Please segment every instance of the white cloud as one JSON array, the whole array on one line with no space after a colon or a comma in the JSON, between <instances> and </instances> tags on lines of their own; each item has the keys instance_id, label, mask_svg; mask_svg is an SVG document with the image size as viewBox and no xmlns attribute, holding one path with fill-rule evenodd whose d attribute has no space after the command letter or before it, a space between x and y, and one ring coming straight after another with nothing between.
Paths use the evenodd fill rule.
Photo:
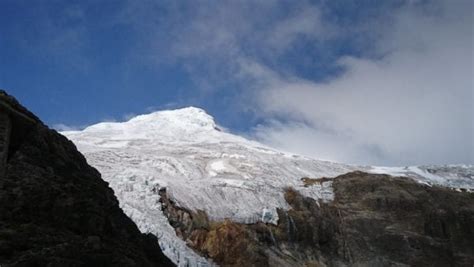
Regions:
<instances>
[{"instance_id":1,"label":"white cloud","mask_svg":"<svg viewBox=\"0 0 474 267\"><path fill-rule=\"evenodd\" d=\"M289 16L275 23L271 29L264 36L263 42L277 54L288 49L302 37L315 40L330 37L331 33L330 24L323 25L323 21L321 17L320 11L317 7L310 5L303 5L298 8Z\"/></svg>"},{"instance_id":2,"label":"white cloud","mask_svg":"<svg viewBox=\"0 0 474 267\"><path fill-rule=\"evenodd\" d=\"M174 37L171 43L171 54L182 61L197 84L205 91L213 93L220 87L231 87L220 85L236 80L254 88L255 77L245 69L243 65L258 65L261 58L270 62L289 50L301 39L312 40L326 39L331 35L332 27L323 23L319 9L305 0L295 4L291 1L229 1L227 2L196 5L195 10L186 17L181 17L170 29ZM281 14L283 5L285 14Z\"/></svg>"},{"instance_id":3,"label":"white cloud","mask_svg":"<svg viewBox=\"0 0 474 267\"><path fill-rule=\"evenodd\" d=\"M254 136L263 141L267 144L273 147L277 147L287 151L296 152L300 154L315 157L319 159L332 161L345 162L354 162L354 159L358 159L358 162L376 162L381 160L383 155L376 147L365 144L354 142L350 135L334 132L328 129L320 128L315 128L304 123L292 122L283 123L276 121L272 121L264 125L257 126L254 130Z\"/></svg>"},{"instance_id":4,"label":"white cloud","mask_svg":"<svg viewBox=\"0 0 474 267\"><path fill-rule=\"evenodd\" d=\"M473 125L474 121L473 99L473 72L472 11L459 1L452 5L437 4L427 11L411 6L399 11L392 29L379 40L376 47L384 56L378 59L368 59L349 57L341 58L339 63L347 70L344 74L326 83L316 83L295 78L291 81L281 81L278 77L264 90L259 92L261 106L266 114L286 117L290 121L275 127L274 123L257 127L256 134L261 140L278 146L283 149L312 156L355 163L388 164L392 165L434 163L474 163Z\"/></svg>"},{"instance_id":5,"label":"white cloud","mask_svg":"<svg viewBox=\"0 0 474 267\"><path fill-rule=\"evenodd\" d=\"M84 129L87 126L77 126L62 124L55 124L51 127L57 131L61 132L66 131L76 131Z\"/></svg>"}]
</instances>

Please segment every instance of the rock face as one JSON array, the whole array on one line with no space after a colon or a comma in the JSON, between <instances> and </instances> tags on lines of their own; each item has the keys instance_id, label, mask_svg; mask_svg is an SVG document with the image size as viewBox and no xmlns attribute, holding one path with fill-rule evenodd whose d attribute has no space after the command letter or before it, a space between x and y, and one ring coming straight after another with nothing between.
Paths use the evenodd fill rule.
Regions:
<instances>
[{"instance_id":1,"label":"rock face","mask_svg":"<svg viewBox=\"0 0 474 267\"><path fill-rule=\"evenodd\" d=\"M150 234L142 234L135 225L120 209L114 193L96 170L88 165L85 159L76 149L73 143L55 131L49 129L36 117L25 109L3 91L0 91L0 116L5 125L10 125L0 133L10 132L9 140L2 136L2 147L6 152L2 158L0 184L0 266L7 266L174 266L162 253L156 237Z\"/></svg>"},{"instance_id":2,"label":"rock face","mask_svg":"<svg viewBox=\"0 0 474 267\"><path fill-rule=\"evenodd\" d=\"M278 225L260 223L252 224L235 223L228 220L221 222L212 222L201 212L193 212L177 207L166 197L166 192L161 192L164 211L179 236L187 241L188 245L203 255L210 257L217 263L223 266L472 266L474 262L474 197L473 193L459 192L446 188L425 186L407 178L360 172L352 172L333 179L335 197L334 202L320 203L311 198L305 197L292 188L286 189L285 198L291 207L288 211L278 210L280 220Z\"/></svg>"}]
</instances>

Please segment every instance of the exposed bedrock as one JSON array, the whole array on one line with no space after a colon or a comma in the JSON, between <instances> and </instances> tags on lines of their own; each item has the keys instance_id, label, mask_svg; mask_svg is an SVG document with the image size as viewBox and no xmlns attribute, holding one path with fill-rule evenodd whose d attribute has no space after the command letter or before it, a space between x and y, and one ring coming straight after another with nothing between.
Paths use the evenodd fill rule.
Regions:
<instances>
[{"instance_id":1,"label":"exposed bedrock","mask_svg":"<svg viewBox=\"0 0 474 267\"><path fill-rule=\"evenodd\" d=\"M162 253L154 235L140 233L137 227L120 209L114 193L96 170L87 164L86 160L76 149L73 143L55 131L49 129L37 118L4 92L0 90L0 112L4 123L8 117L8 123L2 124L2 147L5 151L0 179L0 266L170 266L174 265Z\"/></svg>"},{"instance_id":2,"label":"exposed bedrock","mask_svg":"<svg viewBox=\"0 0 474 267\"><path fill-rule=\"evenodd\" d=\"M192 248L202 255L211 258L221 266L472 266L474 262L474 194L454 191L446 188L425 186L407 178L360 172L351 172L334 179L333 185L335 196L334 202L320 203L311 198L305 197L290 187L285 190L285 198L291 207L288 211L278 210L279 220L278 225L260 223L254 224L243 224L230 221L216 222L210 221L203 211L190 211L176 206L163 189L160 193L165 214L176 231ZM311 187L311 180L306 180L307 185Z\"/></svg>"}]
</instances>

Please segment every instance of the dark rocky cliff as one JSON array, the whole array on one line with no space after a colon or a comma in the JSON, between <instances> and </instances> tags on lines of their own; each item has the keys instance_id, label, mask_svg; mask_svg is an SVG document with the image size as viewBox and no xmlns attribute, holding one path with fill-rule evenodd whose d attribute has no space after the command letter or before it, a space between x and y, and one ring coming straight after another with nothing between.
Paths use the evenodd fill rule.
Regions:
<instances>
[{"instance_id":1,"label":"dark rocky cliff","mask_svg":"<svg viewBox=\"0 0 474 267\"><path fill-rule=\"evenodd\" d=\"M286 189L285 198L291 208L287 211L279 210L279 220L278 225L260 223L251 225L236 223L228 220L223 222L211 222L202 211L194 212L177 207L167 196L166 191L161 192L164 211L178 235L188 242L190 246L203 255L211 257L214 261L223 266L470 266L474 266L474 193L459 192L446 188L425 186L407 178L359 172L353 172L334 178L333 183L335 198L331 203L318 203L313 199L304 197L292 188ZM306 178L304 182L308 186L319 179Z\"/></svg>"},{"instance_id":2,"label":"dark rocky cliff","mask_svg":"<svg viewBox=\"0 0 474 267\"><path fill-rule=\"evenodd\" d=\"M40 120L0 89L0 186L0 266L174 266L162 253L155 236L149 234L142 234L135 225L120 209L114 193L96 170L87 164L86 160L76 149L73 143L55 131L47 128Z\"/></svg>"}]
</instances>

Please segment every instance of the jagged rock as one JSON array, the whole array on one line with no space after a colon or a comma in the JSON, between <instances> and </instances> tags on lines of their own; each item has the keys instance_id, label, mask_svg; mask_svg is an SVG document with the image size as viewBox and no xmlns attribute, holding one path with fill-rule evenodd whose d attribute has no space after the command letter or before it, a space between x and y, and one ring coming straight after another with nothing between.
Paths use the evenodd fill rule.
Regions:
<instances>
[{"instance_id":1,"label":"jagged rock","mask_svg":"<svg viewBox=\"0 0 474 267\"><path fill-rule=\"evenodd\" d=\"M312 178L304 177L300 179L303 183L305 188L306 187L309 187L316 184L322 185L325 182L332 181L332 178L323 177L321 178L316 178L318 179Z\"/></svg>"},{"instance_id":2,"label":"jagged rock","mask_svg":"<svg viewBox=\"0 0 474 267\"><path fill-rule=\"evenodd\" d=\"M163 254L158 245L156 237L150 234L142 234L131 220L123 213L113 192L95 169L88 165L85 159L76 149L73 143L55 131L47 128L40 120L3 91L0 91L0 113L7 114L11 124L11 140L6 144L8 148L0 180L0 266L7 266L174 266Z\"/></svg>"},{"instance_id":3,"label":"jagged rock","mask_svg":"<svg viewBox=\"0 0 474 267\"><path fill-rule=\"evenodd\" d=\"M287 211L278 209L279 221L278 225L260 223L252 224L243 224L230 221L214 222L207 220L207 224L193 224L194 220L203 221L203 213L196 217L196 212L177 207L164 193L162 197L164 211L184 240L198 252L209 257L222 266L472 266L474 262L474 197L473 193L459 192L447 188L426 186L407 178L360 172L353 172L337 177L332 181L336 199L328 203L319 203L311 198L305 197L291 187L285 190L285 199L292 208ZM178 213L189 213L189 218L184 222Z\"/></svg>"}]
</instances>

